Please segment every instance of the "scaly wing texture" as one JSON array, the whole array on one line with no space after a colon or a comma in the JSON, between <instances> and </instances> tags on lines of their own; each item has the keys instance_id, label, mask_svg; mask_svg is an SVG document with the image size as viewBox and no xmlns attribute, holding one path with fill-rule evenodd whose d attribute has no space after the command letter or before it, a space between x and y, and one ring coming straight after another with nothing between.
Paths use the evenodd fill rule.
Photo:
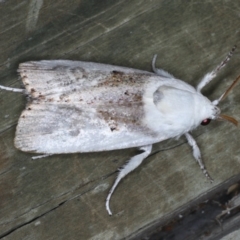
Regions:
<instances>
[{"instance_id":1,"label":"scaly wing texture","mask_svg":"<svg viewBox=\"0 0 240 240\"><path fill-rule=\"evenodd\" d=\"M151 108L155 108L152 97L152 93L162 84L158 79L153 87L151 78L157 78L154 74L148 72L127 68L95 63L57 60L51 61L27 62L20 65L19 70L23 82L30 98L30 102L20 116L16 132L15 141L15 146L22 151L51 154L58 153L90 152L117 149L140 146L153 143L165 138L161 136L152 129L143 121L146 113L146 103ZM143 102L146 88L151 89Z\"/></svg>"}]
</instances>

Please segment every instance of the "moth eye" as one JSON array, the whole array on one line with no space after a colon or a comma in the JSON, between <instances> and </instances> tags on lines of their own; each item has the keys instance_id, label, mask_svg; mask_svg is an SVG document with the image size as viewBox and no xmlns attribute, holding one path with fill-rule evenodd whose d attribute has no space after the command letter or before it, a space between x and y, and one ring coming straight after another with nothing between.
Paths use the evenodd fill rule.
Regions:
<instances>
[{"instance_id":1,"label":"moth eye","mask_svg":"<svg viewBox=\"0 0 240 240\"><path fill-rule=\"evenodd\" d=\"M211 119L207 118L208 119L204 119L201 123L201 125L208 125L211 121Z\"/></svg>"}]
</instances>

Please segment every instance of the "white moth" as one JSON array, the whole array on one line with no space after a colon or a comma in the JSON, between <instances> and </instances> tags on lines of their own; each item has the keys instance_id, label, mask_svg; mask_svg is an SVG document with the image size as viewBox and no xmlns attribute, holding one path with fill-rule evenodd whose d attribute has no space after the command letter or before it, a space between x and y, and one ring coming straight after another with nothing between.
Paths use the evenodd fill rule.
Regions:
<instances>
[{"instance_id":1,"label":"white moth","mask_svg":"<svg viewBox=\"0 0 240 240\"><path fill-rule=\"evenodd\" d=\"M189 132L201 124L205 125L209 123L211 119L225 119L237 125L237 121L233 118L225 115L220 115L220 109L216 106L230 91L240 78L239 76L226 92L218 99L212 102L200 93L201 89L214 78L219 70L226 65L233 53L235 46L223 62L213 71L205 75L196 89L184 82L175 78L168 72L155 68L156 54L153 59L152 64L154 73L128 68L90 62L59 60L27 62L20 64L18 71L22 79L25 89L19 89L0 86L0 89L25 93L29 100L26 108L22 113L19 119L14 140L16 148L22 151L48 155L81 152L94 152L135 147L140 147L141 153L131 158L123 167L119 169L119 173L106 199L106 208L109 214L112 214L109 205L110 198L121 179L140 165L144 159L148 157L151 152L152 144L171 138L178 138L184 134L193 150L193 155L206 177L211 179L201 159L200 151L195 141Z\"/></svg>"}]
</instances>

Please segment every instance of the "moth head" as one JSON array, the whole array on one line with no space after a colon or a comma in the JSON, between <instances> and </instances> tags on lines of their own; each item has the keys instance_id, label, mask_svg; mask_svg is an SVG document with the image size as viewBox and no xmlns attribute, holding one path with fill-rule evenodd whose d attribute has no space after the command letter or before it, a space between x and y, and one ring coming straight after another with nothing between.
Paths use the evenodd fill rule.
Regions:
<instances>
[{"instance_id":1,"label":"moth head","mask_svg":"<svg viewBox=\"0 0 240 240\"><path fill-rule=\"evenodd\" d=\"M230 122L237 126L238 125L238 121L234 118L230 116L224 114L220 114L220 110L217 106L219 103L221 101L226 98L226 97L230 92L236 85L240 79L240 76L238 76L235 80L225 92L217 99L213 101L212 102L213 109L212 110L212 116L208 116L210 117L205 119L201 122L201 125L206 125L210 123L212 119L223 120L229 121Z\"/></svg>"}]
</instances>

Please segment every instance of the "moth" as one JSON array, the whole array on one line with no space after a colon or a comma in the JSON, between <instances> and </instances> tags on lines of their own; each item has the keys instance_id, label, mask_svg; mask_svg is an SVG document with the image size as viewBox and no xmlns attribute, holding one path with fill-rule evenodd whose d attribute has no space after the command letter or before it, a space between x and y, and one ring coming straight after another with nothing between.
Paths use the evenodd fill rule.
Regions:
<instances>
[{"instance_id":1,"label":"moth","mask_svg":"<svg viewBox=\"0 0 240 240\"><path fill-rule=\"evenodd\" d=\"M194 139L189 132L201 124L206 125L212 120L228 120L237 126L237 121L229 116L220 114L220 110L217 106L227 95L239 80L240 75L218 99L211 101L200 93L202 88L209 83L226 64L233 54L235 46L224 60L211 72L205 75L196 88L176 78L164 70L155 67L157 55L152 60L153 73L129 68L90 62L62 60L36 61L21 63L18 70L24 85L25 89L12 88L0 86L0 89L27 94L28 102L18 121L14 142L16 148L22 151L41 154L45 156L56 154L66 154L80 152L95 152L138 147L142 152L134 156L120 169L117 177L106 199L106 208L109 214L112 214L109 204L112 195L119 182L129 173L135 169L151 154L152 144L171 138L178 138L184 134L188 143L192 148L194 157L207 178L212 180L202 161L200 151Z\"/></svg>"}]
</instances>

